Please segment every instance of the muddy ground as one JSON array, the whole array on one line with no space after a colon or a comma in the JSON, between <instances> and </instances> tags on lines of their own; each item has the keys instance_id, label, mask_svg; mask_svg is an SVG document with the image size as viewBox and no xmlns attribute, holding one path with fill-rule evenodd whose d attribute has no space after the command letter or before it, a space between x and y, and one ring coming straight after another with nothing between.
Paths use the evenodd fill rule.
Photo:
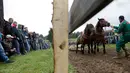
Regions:
<instances>
[{"instance_id":1,"label":"muddy ground","mask_svg":"<svg viewBox=\"0 0 130 73\"><path fill-rule=\"evenodd\" d=\"M76 71L76 73L130 73L130 58L126 58L124 57L121 59L113 59L112 57L116 55L115 49L107 49L107 53L108 54L104 55L103 56L102 49L100 49L100 52L95 55L93 54L88 54L86 50L84 55L83 56L79 50L78 54L77 55L75 51L69 51L69 61L74 67Z\"/></svg>"}]
</instances>

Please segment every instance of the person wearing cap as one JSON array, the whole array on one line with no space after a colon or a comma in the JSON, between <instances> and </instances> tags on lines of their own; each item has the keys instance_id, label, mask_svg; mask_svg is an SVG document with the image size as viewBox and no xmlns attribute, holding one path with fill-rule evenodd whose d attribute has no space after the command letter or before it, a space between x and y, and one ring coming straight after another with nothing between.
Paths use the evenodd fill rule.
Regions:
<instances>
[{"instance_id":1,"label":"person wearing cap","mask_svg":"<svg viewBox=\"0 0 130 73\"><path fill-rule=\"evenodd\" d=\"M4 62L5 63L13 63L14 61L9 60L8 55L7 57L4 51L4 49L1 43L2 43L2 33L0 31L0 61Z\"/></svg>"},{"instance_id":2,"label":"person wearing cap","mask_svg":"<svg viewBox=\"0 0 130 73\"><path fill-rule=\"evenodd\" d=\"M128 57L130 55L126 48L125 49L125 44L129 42L130 42L130 38L129 40L130 34L130 23L125 20L124 16L120 15L122 16L119 16L119 20L120 22L119 27L115 26L110 26L115 29L117 30L113 31L119 34L120 34L120 38L117 42L116 45L116 49L117 55L114 57L112 58L121 58L121 47L123 49L125 53L125 57Z\"/></svg>"},{"instance_id":3,"label":"person wearing cap","mask_svg":"<svg viewBox=\"0 0 130 73\"><path fill-rule=\"evenodd\" d=\"M7 36L6 34L6 39L4 40L3 45L6 55L9 57L15 54L16 52L16 48L12 45L12 41L14 38L14 37L8 34Z\"/></svg>"}]
</instances>

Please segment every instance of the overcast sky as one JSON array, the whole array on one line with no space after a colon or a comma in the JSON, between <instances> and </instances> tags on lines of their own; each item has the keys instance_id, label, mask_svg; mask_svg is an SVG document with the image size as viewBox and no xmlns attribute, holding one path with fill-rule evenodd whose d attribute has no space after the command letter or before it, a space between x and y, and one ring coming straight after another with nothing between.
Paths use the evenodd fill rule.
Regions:
<instances>
[{"instance_id":1,"label":"overcast sky","mask_svg":"<svg viewBox=\"0 0 130 73\"><path fill-rule=\"evenodd\" d=\"M48 34L49 28L52 27L51 21L52 17L52 6L51 2L54 0L3 0L4 2L4 16L7 21L10 17L14 18L14 20L21 24L22 24L28 27L30 31L35 31L39 33L44 35L44 36ZM128 0L116 0L108 6L99 13L96 15L91 19L87 22L85 23L89 23L96 24L97 20L97 18L104 18L110 22L110 23L114 25L118 25L119 21L118 20L118 16L120 15L124 15L129 22L130 20L130 11L129 9L130 5L130 1ZM84 30L86 24L83 25L76 30L77 31L83 31L83 28ZM70 10L71 5L73 1L74 0L69 0L69 8Z\"/></svg>"},{"instance_id":2,"label":"overcast sky","mask_svg":"<svg viewBox=\"0 0 130 73\"><path fill-rule=\"evenodd\" d=\"M75 31L75 32L79 31L83 31L83 30L85 27L87 23L91 23L95 25L97 22L99 17L100 18L104 18L112 24L110 25L113 25L118 26L119 22L118 18L120 15L124 15L127 21L130 21L130 8L129 10L130 4L130 0L114 0L114 1L101 11L93 17L87 22L76 30ZM108 29L110 29L109 27Z\"/></svg>"}]
</instances>

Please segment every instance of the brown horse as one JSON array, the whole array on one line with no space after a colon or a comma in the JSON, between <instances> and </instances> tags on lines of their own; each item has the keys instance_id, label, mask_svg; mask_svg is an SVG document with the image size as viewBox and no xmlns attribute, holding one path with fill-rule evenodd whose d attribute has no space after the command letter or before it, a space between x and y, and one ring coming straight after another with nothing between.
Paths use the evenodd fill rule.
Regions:
<instances>
[{"instance_id":1,"label":"brown horse","mask_svg":"<svg viewBox=\"0 0 130 73\"><path fill-rule=\"evenodd\" d=\"M91 41L92 41L94 45L94 49L92 48L91 47L91 52L95 54L96 54L96 51L99 52L99 47L98 49L99 43L102 43L103 45L103 53L105 54L106 53L105 44L106 43L105 40L103 27L109 27L110 25L110 23L104 19L102 17L101 19L97 19L99 20L96 25L95 29L91 35Z\"/></svg>"},{"instance_id":2,"label":"brown horse","mask_svg":"<svg viewBox=\"0 0 130 73\"><path fill-rule=\"evenodd\" d=\"M83 55L84 53L84 47L86 43L88 46L88 53L90 53L90 49L91 41L91 36L90 36L92 31L94 28L95 27L91 24L87 24L85 28L84 32L83 32L79 35L77 39L77 43L75 44L77 44L76 53L78 52L78 45L81 44L81 51Z\"/></svg>"}]
</instances>

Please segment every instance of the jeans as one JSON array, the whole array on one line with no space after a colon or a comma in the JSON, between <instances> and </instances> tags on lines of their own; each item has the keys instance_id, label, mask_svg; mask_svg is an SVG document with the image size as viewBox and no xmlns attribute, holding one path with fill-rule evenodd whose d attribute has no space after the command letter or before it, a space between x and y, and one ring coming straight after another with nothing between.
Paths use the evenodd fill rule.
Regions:
<instances>
[{"instance_id":1,"label":"jeans","mask_svg":"<svg viewBox=\"0 0 130 73\"><path fill-rule=\"evenodd\" d=\"M36 42L37 41L33 40L33 50L37 50L37 47Z\"/></svg>"},{"instance_id":2,"label":"jeans","mask_svg":"<svg viewBox=\"0 0 130 73\"><path fill-rule=\"evenodd\" d=\"M17 54L20 54L20 45L17 39L14 39L13 42L14 47L16 48Z\"/></svg>"},{"instance_id":3,"label":"jeans","mask_svg":"<svg viewBox=\"0 0 130 73\"><path fill-rule=\"evenodd\" d=\"M26 51L29 52L30 50L30 46L28 40L26 39L24 44L25 46Z\"/></svg>"},{"instance_id":4,"label":"jeans","mask_svg":"<svg viewBox=\"0 0 130 73\"><path fill-rule=\"evenodd\" d=\"M26 52L24 44L22 40L19 41L20 47L20 51L22 55L23 53L23 56Z\"/></svg>"},{"instance_id":5,"label":"jeans","mask_svg":"<svg viewBox=\"0 0 130 73\"><path fill-rule=\"evenodd\" d=\"M0 60L4 62L8 61L9 59L6 55L4 51L4 49L1 43L0 44Z\"/></svg>"}]
</instances>

